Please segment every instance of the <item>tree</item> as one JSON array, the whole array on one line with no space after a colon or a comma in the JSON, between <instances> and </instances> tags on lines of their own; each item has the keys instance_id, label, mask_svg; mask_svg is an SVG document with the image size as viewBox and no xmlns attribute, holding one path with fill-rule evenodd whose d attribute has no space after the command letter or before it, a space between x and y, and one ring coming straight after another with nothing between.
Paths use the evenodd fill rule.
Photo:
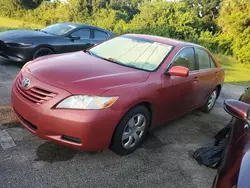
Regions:
<instances>
[{"instance_id":1,"label":"tree","mask_svg":"<svg viewBox=\"0 0 250 188\"><path fill-rule=\"evenodd\" d=\"M214 33L218 30L216 22L216 20L219 14L219 9L221 0L184 0L184 1L190 8L194 9L201 20L203 24L203 26L202 26L204 31L209 31L213 33Z\"/></svg>"},{"instance_id":2,"label":"tree","mask_svg":"<svg viewBox=\"0 0 250 188\"><path fill-rule=\"evenodd\" d=\"M221 36L231 41L231 48L233 53L236 57L240 63L250 63L250 8L250 1L248 0L223 0L221 6L220 14L218 20L219 26L221 27L222 31L222 32Z\"/></svg>"},{"instance_id":3,"label":"tree","mask_svg":"<svg viewBox=\"0 0 250 188\"><path fill-rule=\"evenodd\" d=\"M10 0L8 1L4 0L0 0L0 5L1 9L0 14L4 16L11 17L15 17L20 9L21 9L21 4L19 0Z\"/></svg>"},{"instance_id":4,"label":"tree","mask_svg":"<svg viewBox=\"0 0 250 188\"><path fill-rule=\"evenodd\" d=\"M23 8L28 9L34 9L38 7L43 1L44 0L19 0L20 3Z\"/></svg>"},{"instance_id":5,"label":"tree","mask_svg":"<svg viewBox=\"0 0 250 188\"><path fill-rule=\"evenodd\" d=\"M188 7L187 7L185 3L181 2L167 2L159 1L157 2L150 2L144 3L139 7L140 13L135 16L131 23L129 28L131 28L132 32L151 34L164 36L181 39L191 40L195 38L197 34L201 31L199 30L200 26L198 18L194 11Z\"/></svg>"},{"instance_id":6,"label":"tree","mask_svg":"<svg viewBox=\"0 0 250 188\"><path fill-rule=\"evenodd\" d=\"M69 21L79 22L83 22L87 19L89 15L88 4L87 0L69 0L68 3L69 20L70 19Z\"/></svg>"}]
</instances>

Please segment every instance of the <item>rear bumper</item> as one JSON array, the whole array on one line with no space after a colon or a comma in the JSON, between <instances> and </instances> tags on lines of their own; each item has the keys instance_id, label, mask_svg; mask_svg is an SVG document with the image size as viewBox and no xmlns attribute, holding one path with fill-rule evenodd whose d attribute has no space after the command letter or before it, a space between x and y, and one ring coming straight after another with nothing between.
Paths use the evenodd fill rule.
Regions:
<instances>
[{"instance_id":1,"label":"rear bumper","mask_svg":"<svg viewBox=\"0 0 250 188\"><path fill-rule=\"evenodd\" d=\"M102 110L79 110L57 109L53 108L53 106L71 94L57 88L53 88L53 90L60 94L51 100L46 102L43 104L38 106L32 104L20 95L18 91L15 87L15 81L11 93L11 103L17 119L23 126L33 134L39 137L59 144L77 149L93 151L109 148L113 133L117 125L125 112L113 110L111 108ZM44 87L44 84L37 80L36 83ZM31 82L35 82L34 77ZM51 88L52 86L46 86Z\"/></svg>"}]
</instances>

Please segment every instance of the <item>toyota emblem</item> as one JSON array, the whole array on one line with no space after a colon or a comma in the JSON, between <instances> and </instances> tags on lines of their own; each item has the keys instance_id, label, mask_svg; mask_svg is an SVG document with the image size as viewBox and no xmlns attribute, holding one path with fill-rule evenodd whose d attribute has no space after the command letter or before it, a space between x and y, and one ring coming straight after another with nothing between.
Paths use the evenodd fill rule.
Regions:
<instances>
[{"instance_id":1,"label":"toyota emblem","mask_svg":"<svg viewBox=\"0 0 250 188\"><path fill-rule=\"evenodd\" d=\"M30 80L28 78L24 78L22 82L22 87L27 88L30 86Z\"/></svg>"}]
</instances>

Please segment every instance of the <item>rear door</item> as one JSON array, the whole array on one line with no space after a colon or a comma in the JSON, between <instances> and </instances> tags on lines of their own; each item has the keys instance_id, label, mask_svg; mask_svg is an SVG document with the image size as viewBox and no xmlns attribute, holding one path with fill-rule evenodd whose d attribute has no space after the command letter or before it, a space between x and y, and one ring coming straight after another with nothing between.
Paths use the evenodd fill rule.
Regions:
<instances>
[{"instance_id":1,"label":"rear door","mask_svg":"<svg viewBox=\"0 0 250 188\"><path fill-rule=\"evenodd\" d=\"M218 69L213 61L211 57L204 49L195 47L197 48L195 48L196 61L198 62L199 72L199 89L200 87L199 94L197 100L197 105L201 105L205 104L212 91L216 88L216 82L218 75Z\"/></svg>"}]
</instances>

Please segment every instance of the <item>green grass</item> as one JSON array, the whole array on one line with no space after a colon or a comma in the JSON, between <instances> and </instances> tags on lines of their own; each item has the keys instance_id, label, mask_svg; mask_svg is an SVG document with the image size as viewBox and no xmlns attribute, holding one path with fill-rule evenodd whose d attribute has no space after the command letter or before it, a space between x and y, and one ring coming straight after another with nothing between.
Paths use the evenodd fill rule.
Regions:
<instances>
[{"instance_id":1,"label":"green grass","mask_svg":"<svg viewBox=\"0 0 250 188\"><path fill-rule=\"evenodd\" d=\"M0 17L0 32L12 29L18 29L22 28L22 29L26 28L30 28L34 29L35 28L42 28L43 26L41 25L28 23L23 21L7 18L4 17Z\"/></svg>"},{"instance_id":2,"label":"green grass","mask_svg":"<svg viewBox=\"0 0 250 188\"><path fill-rule=\"evenodd\" d=\"M236 63L236 59L232 57L219 54L215 56L217 59L224 68L225 70L225 82L231 84L237 85L250 86L250 65L238 64Z\"/></svg>"}]
</instances>

